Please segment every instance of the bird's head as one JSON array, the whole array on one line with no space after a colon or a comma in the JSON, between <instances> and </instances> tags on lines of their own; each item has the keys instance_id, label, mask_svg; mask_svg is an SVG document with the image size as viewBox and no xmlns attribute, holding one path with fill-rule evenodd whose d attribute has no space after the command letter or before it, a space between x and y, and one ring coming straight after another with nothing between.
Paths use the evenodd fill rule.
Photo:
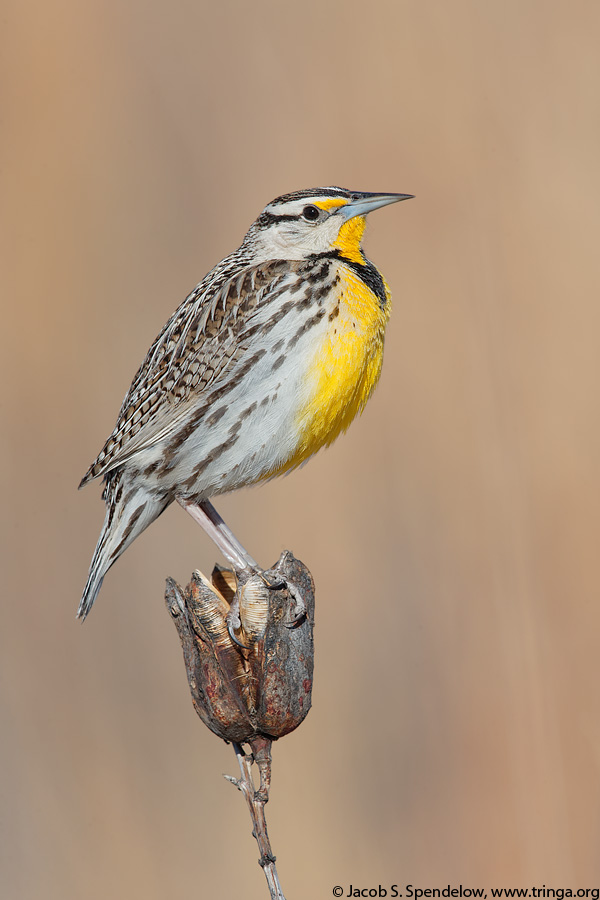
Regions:
<instances>
[{"instance_id":1,"label":"bird's head","mask_svg":"<svg viewBox=\"0 0 600 900\"><path fill-rule=\"evenodd\" d=\"M249 230L244 243L251 243L255 254L264 259L303 259L310 255L326 253L338 250L343 257L362 263L361 242L366 223L365 216L374 209L412 197L407 194L370 193L349 191L335 187L328 187L298 191L280 196L268 204Z\"/></svg>"}]
</instances>

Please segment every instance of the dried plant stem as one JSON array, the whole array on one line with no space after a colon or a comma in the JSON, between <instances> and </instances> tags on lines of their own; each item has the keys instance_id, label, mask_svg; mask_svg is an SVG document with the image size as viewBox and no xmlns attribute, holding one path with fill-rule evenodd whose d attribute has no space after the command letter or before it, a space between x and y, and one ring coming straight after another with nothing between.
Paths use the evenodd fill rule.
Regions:
<instances>
[{"instance_id":1,"label":"dried plant stem","mask_svg":"<svg viewBox=\"0 0 600 900\"><path fill-rule=\"evenodd\" d=\"M199 717L214 734L233 745L242 777L224 776L245 795L253 825L253 833L260 851L259 863L264 871L272 900L285 900L279 881L267 832L264 807L269 798L272 741L282 738L300 725L311 707L314 652L314 583L308 569L287 550L275 565L265 573L241 580L231 571L216 567L210 580L197 571L184 590L172 579L167 580L165 597L167 608L180 638L192 700ZM230 610L237 605L244 642L233 641L228 621ZM251 768L255 762L258 770L258 789L254 783Z\"/></svg>"},{"instance_id":2,"label":"dried plant stem","mask_svg":"<svg viewBox=\"0 0 600 900\"><path fill-rule=\"evenodd\" d=\"M270 780L270 740L267 746L263 745L253 753L247 754L239 743L233 743L241 774L239 779L225 774L225 778L236 786L243 794L246 799L253 825L252 833L258 844L260 854L259 865L263 868L272 900L285 900L280 884L268 835L264 807L268 799L268 784ZM252 766L255 760L259 768L260 776L260 787L256 791L252 775Z\"/></svg>"}]
</instances>

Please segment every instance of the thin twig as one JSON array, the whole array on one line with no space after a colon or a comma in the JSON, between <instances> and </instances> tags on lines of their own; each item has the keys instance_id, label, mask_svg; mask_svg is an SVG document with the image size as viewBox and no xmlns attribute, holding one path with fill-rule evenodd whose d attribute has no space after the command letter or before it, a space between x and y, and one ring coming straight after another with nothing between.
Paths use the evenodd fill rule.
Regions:
<instances>
[{"instance_id":1,"label":"thin twig","mask_svg":"<svg viewBox=\"0 0 600 900\"><path fill-rule=\"evenodd\" d=\"M225 775L226 779L235 785L245 796L252 820L253 828L252 833L258 844L260 854L259 865L263 868L270 892L271 900L285 900L280 884L268 835L264 807L268 799L268 786L265 791L264 767L260 766L261 776L261 785L258 792L255 788L251 769L255 760L253 754L247 754L239 743L234 742L233 747L240 767L241 778L237 779L232 776ZM265 767L268 772L270 768L270 755Z\"/></svg>"}]
</instances>

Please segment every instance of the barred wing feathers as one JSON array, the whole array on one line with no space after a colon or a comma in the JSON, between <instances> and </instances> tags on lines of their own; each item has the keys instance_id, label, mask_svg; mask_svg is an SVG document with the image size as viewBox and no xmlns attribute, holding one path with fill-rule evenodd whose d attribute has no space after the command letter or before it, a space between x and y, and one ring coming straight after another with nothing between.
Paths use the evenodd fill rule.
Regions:
<instances>
[{"instance_id":1,"label":"barred wing feathers","mask_svg":"<svg viewBox=\"0 0 600 900\"><path fill-rule=\"evenodd\" d=\"M141 451L153 445L171 432L188 412L190 403L196 404L206 392L227 374L248 351L248 341L265 325L263 321L254 322L256 311L281 294L296 264L285 261L273 261L249 268L242 267L234 255L221 263L193 290L169 320L151 347L124 399L114 430L102 450L81 481L80 487L123 464Z\"/></svg>"}]
</instances>

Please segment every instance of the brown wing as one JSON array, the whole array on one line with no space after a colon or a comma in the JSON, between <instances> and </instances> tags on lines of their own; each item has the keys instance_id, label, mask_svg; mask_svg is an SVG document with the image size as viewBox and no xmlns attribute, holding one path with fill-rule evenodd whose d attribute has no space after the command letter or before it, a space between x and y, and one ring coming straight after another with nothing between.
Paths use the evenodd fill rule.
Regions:
<instances>
[{"instance_id":1,"label":"brown wing","mask_svg":"<svg viewBox=\"0 0 600 900\"><path fill-rule=\"evenodd\" d=\"M256 267L245 267L235 254L222 262L194 289L169 320L149 350L125 397L114 429L102 450L81 481L80 487L120 465L132 456L169 433L188 409L188 402L195 401L244 355L253 332L252 317L257 307L278 295L294 265L284 261L272 261Z\"/></svg>"}]
</instances>

